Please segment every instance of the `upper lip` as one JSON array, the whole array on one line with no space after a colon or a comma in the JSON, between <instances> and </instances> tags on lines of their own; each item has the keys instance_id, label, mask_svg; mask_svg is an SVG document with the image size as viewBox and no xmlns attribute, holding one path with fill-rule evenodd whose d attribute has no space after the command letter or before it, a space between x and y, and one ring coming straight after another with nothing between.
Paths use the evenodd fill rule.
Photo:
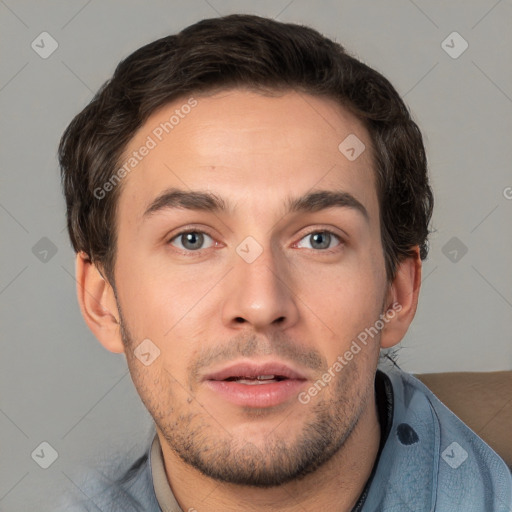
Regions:
<instances>
[{"instance_id":1,"label":"upper lip","mask_svg":"<svg viewBox=\"0 0 512 512\"><path fill-rule=\"evenodd\" d=\"M283 377L290 379L306 380L305 375L284 362L272 361L263 363L249 362L244 362L232 363L217 371L209 373L204 376L203 380L213 380L220 381L232 377L242 377L255 378L259 376L266 376L271 375Z\"/></svg>"}]
</instances>

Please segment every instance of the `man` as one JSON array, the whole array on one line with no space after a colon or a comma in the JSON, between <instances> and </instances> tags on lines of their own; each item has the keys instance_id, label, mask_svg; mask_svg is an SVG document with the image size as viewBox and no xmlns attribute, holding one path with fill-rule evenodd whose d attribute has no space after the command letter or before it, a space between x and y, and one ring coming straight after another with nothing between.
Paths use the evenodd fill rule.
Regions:
<instances>
[{"instance_id":1,"label":"man","mask_svg":"<svg viewBox=\"0 0 512 512\"><path fill-rule=\"evenodd\" d=\"M203 21L139 49L120 64L111 79L68 127L58 148L67 203L68 228L75 251L79 304L88 326L107 350L125 354L134 385L155 423L156 435L146 457L138 461L121 479L95 492L80 510L217 511L509 511L512 501L512 478L503 461L414 378L389 364L379 364L380 351L395 346L404 337L416 310L433 202L421 134L397 92L384 77L347 54L343 48L312 29L253 16L236 15Z\"/></svg>"}]
</instances>

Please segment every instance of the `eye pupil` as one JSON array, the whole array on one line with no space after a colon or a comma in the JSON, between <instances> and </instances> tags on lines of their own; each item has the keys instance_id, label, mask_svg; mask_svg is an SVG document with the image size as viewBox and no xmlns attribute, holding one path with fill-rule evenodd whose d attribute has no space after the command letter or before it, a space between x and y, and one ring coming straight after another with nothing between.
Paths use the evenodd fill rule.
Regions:
<instances>
[{"instance_id":1,"label":"eye pupil","mask_svg":"<svg viewBox=\"0 0 512 512\"><path fill-rule=\"evenodd\" d=\"M204 240L204 236L200 233L196 232L188 232L181 235L181 241L184 247L192 250L200 248L202 245Z\"/></svg>"},{"instance_id":2,"label":"eye pupil","mask_svg":"<svg viewBox=\"0 0 512 512\"><path fill-rule=\"evenodd\" d=\"M329 247L330 243L330 234L327 232L318 232L311 235L311 243L312 247L318 248L320 249L324 249ZM315 245L314 244L319 244L315 247Z\"/></svg>"}]
</instances>

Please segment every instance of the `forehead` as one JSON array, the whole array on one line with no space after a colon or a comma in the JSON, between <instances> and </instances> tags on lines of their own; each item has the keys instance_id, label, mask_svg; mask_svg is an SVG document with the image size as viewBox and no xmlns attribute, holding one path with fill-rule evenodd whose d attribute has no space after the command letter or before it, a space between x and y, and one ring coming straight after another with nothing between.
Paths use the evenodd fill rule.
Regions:
<instances>
[{"instance_id":1,"label":"forehead","mask_svg":"<svg viewBox=\"0 0 512 512\"><path fill-rule=\"evenodd\" d=\"M376 196L370 138L362 123L334 100L294 92L266 95L245 90L235 89L204 96L197 95L176 100L152 114L131 140L124 153L121 165L131 162L133 167L125 166L129 171L123 179L119 211L124 211L129 207L128 215L142 217L146 205L165 189L172 187L187 190L198 189L214 191L221 196L230 196L236 203L261 210L263 202L270 209L274 200L277 207L281 197L298 195L314 189L341 189L354 195L368 208L371 217L376 214ZM246 202L251 198L259 198L254 202Z\"/></svg>"}]
</instances>

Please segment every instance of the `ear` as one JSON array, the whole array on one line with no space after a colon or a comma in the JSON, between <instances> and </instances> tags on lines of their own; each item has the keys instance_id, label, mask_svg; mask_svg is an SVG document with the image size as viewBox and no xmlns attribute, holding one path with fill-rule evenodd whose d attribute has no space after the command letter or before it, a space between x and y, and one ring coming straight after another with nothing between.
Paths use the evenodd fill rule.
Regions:
<instances>
[{"instance_id":1,"label":"ear","mask_svg":"<svg viewBox=\"0 0 512 512\"><path fill-rule=\"evenodd\" d=\"M79 252L76 257L77 296L81 311L85 321L90 329L103 346L111 352L120 353L124 352L119 321L119 314L113 288L108 281L103 278L96 265L92 263L87 255L83 252Z\"/></svg>"},{"instance_id":2,"label":"ear","mask_svg":"<svg viewBox=\"0 0 512 512\"><path fill-rule=\"evenodd\" d=\"M399 343L405 335L414 317L416 312L421 281L421 276L422 264L419 252L419 246L414 247L414 255L406 258L399 264L395 277L389 287L386 299L384 314L388 312L386 316L388 320L381 332L381 348L389 348Z\"/></svg>"}]
</instances>

